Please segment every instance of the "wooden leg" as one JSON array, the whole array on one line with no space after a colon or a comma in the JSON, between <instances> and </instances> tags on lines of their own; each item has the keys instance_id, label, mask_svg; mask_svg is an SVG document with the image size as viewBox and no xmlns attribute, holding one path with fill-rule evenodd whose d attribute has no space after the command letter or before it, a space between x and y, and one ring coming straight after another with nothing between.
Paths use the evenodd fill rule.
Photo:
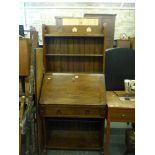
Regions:
<instances>
[{"instance_id":1,"label":"wooden leg","mask_svg":"<svg viewBox=\"0 0 155 155\"><path fill-rule=\"evenodd\" d=\"M43 155L47 155L47 150L45 148L43 151Z\"/></svg>"},{"instance_id":2,"label":"wooden leg","mask_svg":"<svg viewBox=\"0 0 155 155\"><path fill-rule=\"evenodd\" d=\"M19 155L22 155L22 140L21 127L19 125Z\"/></svg>"},{"instance_id":3,"label":"wooden leg","mask_svg":"<svg viewBox=\"0 0 155 155\"><path fill-rule=\"evenodd\" d=\"M22 91L25 95L25 77L24 76L20 76L22 87Z\"/></svg>"},{"instance_id":4,"label":"wooden leg","mask_svg":"<svg viewBox=\"0 0 155 155\"><path fill-rule=\"evenodd\" d=\"M110 114L108 109L107 119L106 132L106 137L104 151L104 155L109 155L109 151L110 137Z\"/></svg>"},{"instance_id":5,"label":"wooden leg","mask_svg":"<svg viewBox=\"0 0 155 155\"><path fill-rule=\"evenodd\" d=\"M43 144L42 144L43 130L43 124L42 126L43 121L42 120L39 116L38 114L37 117L37 136L38 150L38 155L42 155L42 151L43 147L42 149Z\"/></svg>"},{"instance_id":6,"label":"wooden leg","mask_svg":"<svg viewBox=\"0 0 155 155\"><path fill-rule=\"evenodd\" d=\"M99 134L100 134L99 137L101 138L99 138L101 145L101 152L100 150L101 153L99 154L104 155L104 133L105 121L105 117L101 123L101 128Z\"/></svg>"},{"instance_id":7,"label":"wooden leg","mask_svg":"<svg viewBox=\"0 0 155 155\"><path fill-rule=\"evenodd\" d=\"M44 144L43 149L43 155L46 155L46 120L47 119L43 118L43 142L44 142L43 146Z\"/></svg>"}]
</instances>

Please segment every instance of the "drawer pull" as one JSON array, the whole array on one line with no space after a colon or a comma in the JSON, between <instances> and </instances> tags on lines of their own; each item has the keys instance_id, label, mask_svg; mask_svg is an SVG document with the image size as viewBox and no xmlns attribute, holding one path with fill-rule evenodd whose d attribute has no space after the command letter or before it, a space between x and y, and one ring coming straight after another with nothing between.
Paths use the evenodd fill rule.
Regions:
<instances>
[{"instance_id":1,"label":"drawer pull","mask_svg":"<svg viewBox=\"0 0 155 155\"><path fill-rule=\"evenodd\" d=\"M122 114L121 117L123 118L127 115Z\"/></svg>"},{"instance_id":2,"label":"drawer pull","mask_svg":"<svg viewBox=\"0 0 155 155\"><path fill-rule=\"evenodd\" d=\"M44 110L42 109L39 111L42 113L44 113Z\"/></svg>"},{"instance_id":3,"label":"drawer pull","mask_svg":"<svg viewBox=\"0 0 155 155\"><path fill-rule=\"evenodd\" d=\"M85 110L85 114L90 114L90 111L89 110Z\"/></svg>"},{"instance_id":4,"label":"drawer pull","mask_svg":"<svg viewBox=\"0 0 155 155\"><path fill-rule=\"evenodd\" d=\"M56 113L57 114L61 115L61 113L62 115L61 110L57 110Z\"/></svg>"}]
</instances>

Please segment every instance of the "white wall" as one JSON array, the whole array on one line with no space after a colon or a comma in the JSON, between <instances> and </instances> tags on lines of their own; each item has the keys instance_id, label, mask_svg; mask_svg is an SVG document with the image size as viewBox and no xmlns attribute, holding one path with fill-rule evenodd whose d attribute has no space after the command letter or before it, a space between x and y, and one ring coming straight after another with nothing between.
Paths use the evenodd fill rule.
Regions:
<instances>
[{"instance_id":1,"label":"white wall","mask_svg":"<svg viewBox=\"0 0 155 155\"><path fill-rule=\"evenodd\" d=\"M74 3L70 2L68 3L58 2L60 3L52 2L25 2L21 2L19 6L20 12L19 18L20 20L20 24L23 24L26 29L29 29L30 26L34 26L39 33L40 43L42 42L42 33L41 35L42 28L42 24L46 24L53 25L55 24L55 17L57 16L72 17L83 17L85 13L108 14L117 14L116 16L115 29L115 39L119 38L121 33L126 33L129 37L135 36L135 4L133 3L107 3L99 2L95 3L91 2L85 3L79 3L81 2Z\"/></svg>"}]
</instances>

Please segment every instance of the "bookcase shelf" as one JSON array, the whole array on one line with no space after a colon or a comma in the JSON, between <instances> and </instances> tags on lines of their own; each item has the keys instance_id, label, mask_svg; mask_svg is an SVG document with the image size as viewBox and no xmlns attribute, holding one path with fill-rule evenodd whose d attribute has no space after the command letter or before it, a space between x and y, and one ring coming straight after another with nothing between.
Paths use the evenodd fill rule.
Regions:
<instances>
[{"instance_id":1,"label":"bookcase shelf","mask_svg":"<svg viewBox=\"0 0 155 155\"><path fill-rule=\"evenodd\" d=\"M74 149L89 150L101 150L102 145L102 141L100 136L101 128L102 122L101 124L102 119L89 120L87 119L79 120L81 119L72 119L66 118L62 120L61 118L59 119L50 119L50 123L48 120L48 126L47 124L48 129L47 133L49 138L48 137L47 144L47 148L51 149ZM60 127L63 126L63 129Z\"/></svg>"},{"instance_id":2,"label":"bookcase shelf","mask_svg":"<svg viewBox=\"0 0 155 155\"><path fill-rule=\"evenodd\" d=\"M84 73L82 72L91 73L103 73L103 69L105 44L104 28L103 27L95 26L76 26L76 28L73 26L64 26L60 27L47 25L43 25L43 41L44 57L44 61L45 71L48 72L69 72L69 73L73 72ZM73 31L73 29L76 29L76 32ZM87 32L87 29L89 29L89 32Z\"/></svg>"},{"instance_id":3,"label":"bookcase shelf","mask_svg":"<svg viewBox=\"0 0 155 155\"><path fill-rule=\"evenodd\" d=\"M54 34L55 33L51 34L45 34L44 36L48 38L49 37L104 37L104 35L102 34L82 34L84 35L78 34L74 34L70 33L68 34L58 33Z\"/></svg>"},{"instance_id":4,"label":"bookcase shelf","mask_svg":"<svg viewBox=\"0 0 155 155\"><path fill-rule=\"evenodd\" d=\"M104 55L102 54L44 54L47 56L67 56L68 58L68 56L72 57L74 56L77 57L75 56L80 57L84 57L82 56L91 57L101 57Z\"/></svg>"}]
</instances>

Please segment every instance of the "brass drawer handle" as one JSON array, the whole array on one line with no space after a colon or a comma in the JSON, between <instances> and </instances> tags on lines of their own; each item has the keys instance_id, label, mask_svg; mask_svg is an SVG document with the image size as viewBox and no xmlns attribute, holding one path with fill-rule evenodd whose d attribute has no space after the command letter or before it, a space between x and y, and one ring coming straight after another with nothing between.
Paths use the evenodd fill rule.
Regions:
<instances>
[{"instance_id":1,"label":"brass drawer handle","mask_svg":"<svg viewBox=\"0 0 155 155\"><path fill-rule=\"evenodd\" d=\"M60 114L58 115L62 114L61 110L57 110L56 113L56 114Z\"/></svg>"},{"instance_id":2,"label":"brass drawer handle","mask_svg":"<svg viewBox=\"0 0 155 155\"><path fill-rule=\"evenodd\" d=\"M85 114L90 114L90 111L89 110L85 110Z\"/></svg>"},{"instance_id":3,"label":"brass drawer handle","mask_svg":"<svg viewBox=\"0 0 155 155\"><path fill-rule=\"evenodd\" d=\"M42 109L39 111L42 113L44 113L44 110Z\"/></svg>"}]
</instances>

